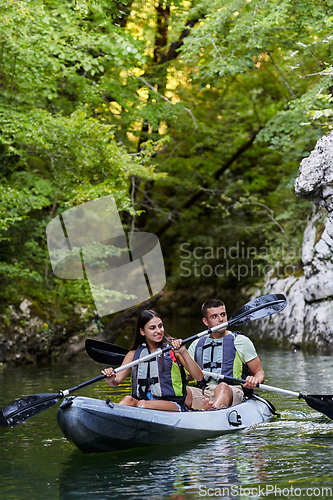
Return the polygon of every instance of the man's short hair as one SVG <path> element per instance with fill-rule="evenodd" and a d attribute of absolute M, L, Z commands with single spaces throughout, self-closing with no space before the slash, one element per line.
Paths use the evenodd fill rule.
<path fill-rule="evenodd" d="M 206 318 L 207 320 L 207 310 L 211 308 L 217 308 L 225 305 L 223 301 L 218 299 L 209 299 L 209 300 L 202 304 L 201 311 L 202 309 L 202 316 Z"/>

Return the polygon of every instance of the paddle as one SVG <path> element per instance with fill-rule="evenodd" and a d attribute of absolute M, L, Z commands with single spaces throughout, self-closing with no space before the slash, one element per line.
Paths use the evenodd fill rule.
<path fill-rule="evenodd" d="M 63 391 L 61 390 L 57 393 L 40 393 L 24 397 L 9 404 L 0 411 L 0 427 L 10 427 L 15 426 L 36 415 L 46 409 L 51 407 L 59 402 L 59 400 L 73 392 L 96 382 L 105 378 L 102 374 L 81 384 Z"/>
<path fill-rule="evenodd" d="M 87 352 L 92 359 L 100 363 L 111 365 L 121 365 L 127 353 L 129 352 L 128 349 L 121 347 L 117 345 L 104 342 L 93 339 L 86 339 L 85 343 L 85 347 Z"/>
<path fill-rule="evenodd" d="M 210 333 L 232 325 L 237 326 L 256 319 L 282 311 L 286 307 L 287 303 L 286 298 L 281 294 L 273 294 L 260 297 L 247 303 L 232 316 L 227 322 L 204 331 L 184 340 L 182 344 L 190 342 Z M 98 362 L 111 365 L 116 365 L 122 362 L 128 350 L 117 345 L 93 339 L 86 339 L 85 344 L 86 350 L 91 358 Z"/>
<path fill-rule="evenodd" d="M 257 384 L 256 388 L 279 393 L 281 394 L 293 396 L 298 397 L 298 399 L 304 399 L 309 406 L 314 409 L 326 415 L 331 419 L 333 419 L 333 396 L 323 395 L 306 395 L 300 392 L 296 392 L 271 386 L 264 384 Z M 203 370 L 203 375 L 208 376 L 221 380 L 225 380 L 227 382 L 231 382 L 239 384 L 244 384 L 246 380 L 226 376 Z"/>
<path fill-rule="evenodd" d="M 98 362 L 111 365 L 114 364 L 121 363 L 128 350 L 113 344 L 90 339 L 86 339 L 85 343 L 87 352 L 91 358 Z M 321 395 L 308 395 L 263 384 L 258 384 L 256 388 L 279 393 L 285 395 L 294 396 L 305 400 L 310 407 L 324 414 L 333 420 L 333 396 Z M 204 375 L 221 379 L 226 381 L 240 384 L 244 384 L 245 380 L 220 375 L 207 371 L 203 371 Z M 117 351 L 123 351 L 123 354 L 118 354 Z"/>
<path fill-rule="evenodd" d="M 14 426 L 19 424 L 56 404 L 59 400 L 73 392 L 103 379 L 107 376 L 101 374 L 93 379 L 66 390 L 61 390 L 56 394 L 35 394 L 17 400 L 3 408 L 0 412 L 0 426 L 5 427 Z M 287 306 L 287 301 L 284 295 L 280 294 L 272 294 L 265 296 L 259 297 L 247 303 L 229 319 L 229 321 L 206 330 L 184 340 L 181 345 L 231 325 L 238 325 L 276 313 L 283 310 Z M 154 352 L 115 369 L 115 373 L 131 368 L 142 362 L 146 361 L 162 354 L 170 350 L 170 345 L 162 349 L 158 349 Z"/>

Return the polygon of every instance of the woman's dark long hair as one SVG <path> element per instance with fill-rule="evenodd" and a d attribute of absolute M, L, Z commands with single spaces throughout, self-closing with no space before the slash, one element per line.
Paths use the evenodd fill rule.
<path fill-rule="evenodd" d="M 136 350 L 144 341 L 144 337 L 140 334 L 140 329 L 144 329 L 145 325 L 152 319 L 156 317 L 162 320 L 159 314 L 152 310 L 143 310 L 139 316 L 137 321 L 134 341 L 131 350 Z M 171 342 L 170 341 L 174 339 L 168 335 L 164 331 L 164 335 L 161 343 L 163 347 Z"/>

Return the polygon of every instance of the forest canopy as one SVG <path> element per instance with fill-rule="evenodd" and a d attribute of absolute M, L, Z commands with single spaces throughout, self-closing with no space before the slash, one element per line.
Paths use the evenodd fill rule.
<path fill-rule="evenodd" d="M 46 243 L 46 227 L 52 218 L 73 206 L 109 194 L 114 196 L 126 231 L 151 231 L 159 236 L 165 260 L 168 292 L 179 294 L 185 305 L 198 302 L 213 294 L 222 294 L 231 302 L 260 284 L 268 273 L 282 277 L 287 274 L 301 272 L 300 253 L 303 230 L 312 204 L 295 196 L 293 188 L 300 161 L 309 154 L 318 139 L 333 126 L 332 1 L 310 0 L 138 1 L 78 0 L 68 2 L 32 0 L 2 0 L 0 10 L 0 251 L 1 311 L 6 322 L 9 305 L 17 305 L 26 298 L 51 321 L 64 321 L 78 305 L 86 308 L 88 319 L 94 316 L 94 307 L 87 281 L 62 280 L 52 275 Z"/>

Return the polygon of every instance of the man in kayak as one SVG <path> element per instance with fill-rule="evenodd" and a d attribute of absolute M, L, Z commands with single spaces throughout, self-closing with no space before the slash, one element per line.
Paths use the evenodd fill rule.
<path fill-rule="evenodd" d="M 264 372 L 254 346 L 250 339 L 239 332 L 231 332 L 224 327 L 194 341 L 189 347 L 188 352 L 203 370 L 236 378 L 246 378 L 246 383 L 242 386 L 246 389 L 252 389 L 264 381 Z M 241 402 L 245 393 L 240 385 L 229 385 L 224 382 L 219 382 L 212 378 L 205 376 L 205 382 L 199 387 L 188 386 L 186 403 L 189 408 L 206 410 L 232 406 Z M 211 299 L 202 304 L 203 322 L 209 329 L 227 321 L 227 314 L 225 305 L 221 300 Z"/>
<path fill-rule="evenodd" d="M 131 368 L 115 373 L 112 367 L 106 369 L 101 372 L 107 376 L 106 381 L 111 387 L 117 387 L 132 371 L 132 395 L 125 396 L 120 402 L 120 404 L 158 410 L 171 411 L 186 411 L 185 403 L 186 391 L 186 376 L 184 368 L 188 371 L 195 380 L 203 380 L 203 374 L 201 369 L 189 354 L 181 339 L 173 339 L 165 333 L 162 320 L 156 312 L 151 310 L 144 310 L 140 315 L 137 322 L 135 338 L 132 348 L 125 357 L 122 366 L 154 352 L 158 349 L 170 346 L 170 350 L 162 355 L 139 363 Z"/>

